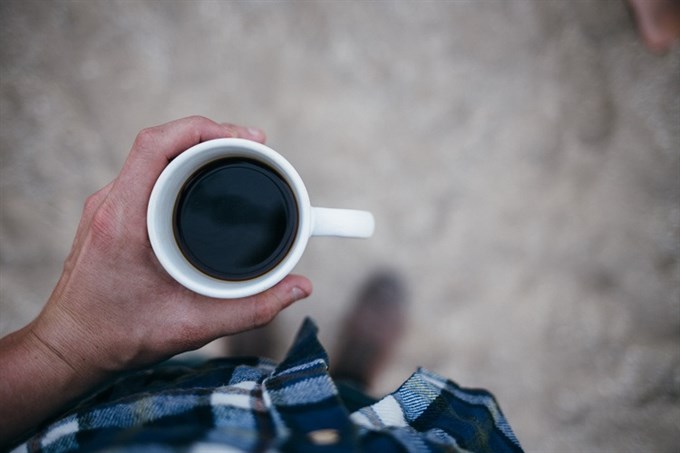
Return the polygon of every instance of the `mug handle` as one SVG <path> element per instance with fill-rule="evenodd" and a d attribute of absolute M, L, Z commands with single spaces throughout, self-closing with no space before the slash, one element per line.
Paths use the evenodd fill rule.
<path fill-rule="evenodd" d="M 357 210 L 315 207 L 312 207 L 312 236 L 331 236 L 357 238 L 368 238 L 372 236 L 374 231 L 375 225 L 374 217 L 370 212 Z"/>

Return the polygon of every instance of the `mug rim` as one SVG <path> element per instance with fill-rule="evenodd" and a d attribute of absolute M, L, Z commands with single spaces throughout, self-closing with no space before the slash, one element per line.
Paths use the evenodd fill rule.
<path fill-rule="evenodd" d="M 293 166 L 280 154 L 264 144 L 241 138 L 222 138 L 205 141 L 191 147 L 172 160 L 157 179 L 150 196 L 147 211 L 147 230 L 152 249 L 164 269 L 178 282 L 189 289 L 203 295 L 216 298 L 236 298 L 250 296 L 264 291 L 275 285 L 291 272 L 301 257 L 311 234 L 312 226 L 311 206 L 307 190 L 301 178 Z M 174 235 L 173 216 L 176 199 L 186 180 L 200 168 L 213 161 L 225 157 L 243 157 L 257 160 L 273 168 L 281 175 L 291 188 L 297 204 L 298 216 L 298 228 L 293 242 L 288 252 L 276 266 L 263 274 L 246 280 L 222 280 L 203 273 L 193 266 L 180 250 Z"/>

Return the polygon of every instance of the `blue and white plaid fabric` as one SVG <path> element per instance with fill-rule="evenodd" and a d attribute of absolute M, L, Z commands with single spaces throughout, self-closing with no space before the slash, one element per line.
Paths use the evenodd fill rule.
<path fill-rule="evenodd" d="M 465 389 L 425 369 L 419 369 L 395 392 L 374 403 L 350 413 L 338 388 L 328 374 L 328 356 L 316 337 L 317 329 L 312 320 L 306 320 L 286 358 L 280 365 L 264 359 L 215 359 L 197 367 L 168 366 L 140 372 L 125 377 L 86 401 L 15 449 L 16 452 L 35 451 L 56 452 L 82 450 L 163 452 L 170 451 L 220 452 L 243 451 L 292 451 L 296 452 L 335 451 L 491 451 L 495 452 L 522 451 L 519 443 L 492 395 L 486 391 Z"/>

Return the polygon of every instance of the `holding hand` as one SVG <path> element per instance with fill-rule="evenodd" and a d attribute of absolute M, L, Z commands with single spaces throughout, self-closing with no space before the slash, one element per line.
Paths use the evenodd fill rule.
<path fill-rule="evenodd" d="M 195 349 L 217 338 L 266 324 L 285 307 L 311 293 L 311 283 L 304 277 L 290 275 L 270 290 L 249 298 L 224 300 L 206 298 L 186 289 L 165 273 L 153 254 L 146 232 L 146 209 L 150 193 L 157 178 L 172 159 L 195 144 L 215 138 L 238 137 L 264 142 L 264 135 L 258 130 L 214 122 L 205 118 L 191 117 L 140 131 L 118 178 L 87 199 L 70 255 L 66 260 L 62 276 L 42 312 L 31 324 L 0 341 L 0 360 L 3 378 L 0 382 L 0 437 L 5 441 L 38 423 L 65 404 L 122 370 L 154 363 L 184 351 Z"/>

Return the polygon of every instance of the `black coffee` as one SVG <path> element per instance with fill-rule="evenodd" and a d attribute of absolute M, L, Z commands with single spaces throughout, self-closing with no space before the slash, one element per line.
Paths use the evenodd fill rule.
<path fill-rule="evenodd" d="M 297 230 L 298 216 L 297 204 L 291 188 L 277 172 L 262 163 L 246 158 L 224 158 L 208 164 L 199 170 L 187 180 L 177 200 L 174 212 L 175 238 L 186 259 L 205 274 L 223 280 L 243 280 L 262 275 L 277 265 L 285 256 L 292 246 Z"/>

